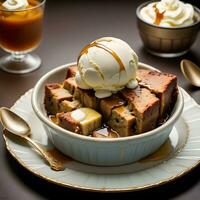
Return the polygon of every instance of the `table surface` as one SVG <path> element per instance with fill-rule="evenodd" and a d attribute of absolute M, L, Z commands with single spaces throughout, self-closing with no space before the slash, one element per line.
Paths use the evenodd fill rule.
<path fill-rule="evenodd" d="M 89 42 L 97 38 L 105 36 L 112 36 L 123 39 L 131 45 L 138 55 L 140 61 L 151 65 L 161 70 L 173 73 L 178 76 L 179 85 L 185 89 L 199 104 L 200 102 L 200 90 L 188 84 L 181 73 L 179 66 L 181 59 L 185 58 L 193 61 L 200 66 L 200 50 L 199 52 L 200 36 L 196 42 L 188 53 L 182 57 L 168 59 L 156 57 L 148 54 L 143 48 L 138 32 L 136 22 L 135 9 L 143 1 L 121 1 L 113 3 L 112 1 L 93 1 L 92 3 L 75 1 L 73 3 L 66 1 L 52 1 L 48 0 L 46 8 L 46 13 L 44 27 L 44 36 L 43 41 L 39 48 L 35 51 L 42 59 L 43 63 L 41 68 L 31 73 L 24 75 L 16 75 L 5 73 L 0 70 L 0 107 L 5 106 L 9 107 L 13 105 L 16 100 L 28 90 L 33 87 L 39 78 L 47 72 L 57 66 L 67 63 L 75 61 L 81 48 Z M 81 192 L 74 190 L 61 187 L 47 182 L 33 175 L 17 163 L 7 151 L 2 137 L 0 137 L 0 169 L 1 173 L 0 184 L 0 199 L 52 199 L 60 197 L 65 198 L 72 194 L 75 197 L 81 195 L 88 198 L 96 198 L 96 193 Z M 98 194 L 99 197 L 116 198 L 133 198 L 137 199 L 150 198 L 166 199 L 170 198 L 179 199 L 199 199 L 200 183 L 200 167 L 197 167 L 190 173 L 175 181 L 156 188 L 143 191 L 120 194 Z M 0 51 L 0 57 L 6 53 Z M 0 127 L 0 131 L 2 134 L 2 127 Z"/>

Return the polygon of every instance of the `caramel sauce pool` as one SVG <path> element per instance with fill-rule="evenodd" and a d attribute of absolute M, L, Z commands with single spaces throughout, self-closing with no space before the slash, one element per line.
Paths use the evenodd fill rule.
<path fill-rule="evenodd" d="M 144 163 L 148 162 L 157 161 L 165 159 L 171 155 L 174 151 L 174 149 L 169 139 L 157 150 L 157 151 L 150 155 L 140 160 L 139 162 Z"/>
<path fill-rule="evenodd" d="M 67 156 L 63 154 L 55 148 L 51 149 L 45 151 L 48 156 L 51 157 L 56 158 L 56 159 L 59 163 L 63 165 L 69 162 L 73 161 L 73 159 L 68 156 Z"/>

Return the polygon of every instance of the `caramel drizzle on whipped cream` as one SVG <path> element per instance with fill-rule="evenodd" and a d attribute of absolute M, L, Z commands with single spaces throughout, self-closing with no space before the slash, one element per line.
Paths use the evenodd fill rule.
<path fill-rule="evenodd" d="M 121 60 L 119 56 L 111 49 L 102 44 L 99 43 L 95 41 L 86 46 L 82 49 L 79 55 L 78 60 L 79 62 L 80 57 L 83 55 L 88 53 L 88 49 L 92 47 L 95 47 L 100 48 L 106 51 L 112 55 L 118 63 L 120 67 L 120 71 L 124 71 L 123 70 L 125 71 L 125 69 L 124 65 Z"/>
<path fill-rule="evenodd" d="M 156 16 L 154 23 L 155 25 L 159 25 L 164 17 L 164 15 L 165 11 L 164 10 L 161 14 L 158 8 L 157 9 L 156 4 L 154 5 L 153 6 L 155 10 Z"/>

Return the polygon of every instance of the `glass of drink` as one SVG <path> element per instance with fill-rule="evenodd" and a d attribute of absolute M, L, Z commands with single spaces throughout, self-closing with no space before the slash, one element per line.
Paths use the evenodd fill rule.
<path fill-rule="evenodd" d="M 20 10 L 9 10 L 5 9 L 2 5 L 2 1 L 0 1 L 0 47 L 4 50 L 10 54 L 0 58 L 0 69 L 12 73 L 22 74 L 30 72 L 40 67 L 41 63 L 41 59 L 35 54 L 28 54 L 38 47 L 42 37 L 42 33 L 43 21 L 44 12 L 45 0 L 28 0 L 29 5 L 25 8 Z"/>

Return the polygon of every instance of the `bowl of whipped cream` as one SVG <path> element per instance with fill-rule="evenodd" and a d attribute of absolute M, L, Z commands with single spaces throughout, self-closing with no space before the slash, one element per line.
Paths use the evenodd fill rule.
<path fill-rule="evenodd" d="M 200 10 L 196 7 L 190 4 L 183 2 L 179 0 L 162 0 L 160 1 L 154 1 L 146 2 L 142 4 L 138 7 L 136 12 L 138 25 L 139 33 L 143 42 L 145 49 L 152 54 L 163 57 L 175 57 L 180 56 L 188 52 L 190 48 L 195 41 L 197 37 L 198 33 L 200 29 Z"/>

